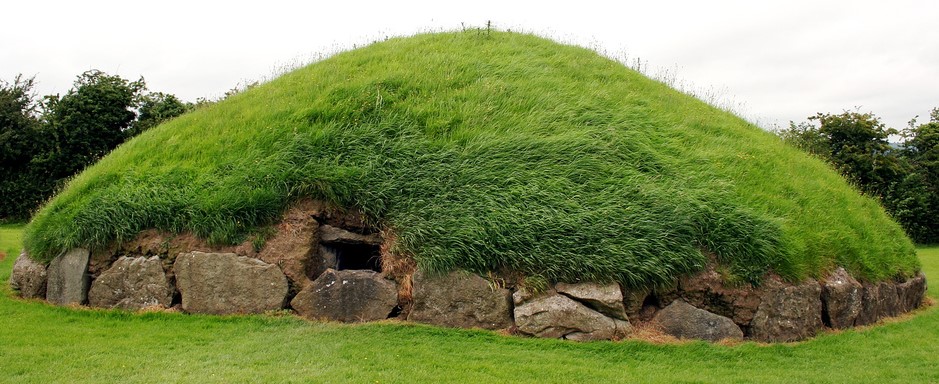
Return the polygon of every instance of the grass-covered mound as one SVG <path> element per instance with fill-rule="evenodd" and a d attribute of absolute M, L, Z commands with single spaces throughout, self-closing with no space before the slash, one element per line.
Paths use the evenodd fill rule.
<path fill-rule="evenodd" d="M 26 247 L 38 258 L 48 260 L 62 250 L 78 246 L 97 247 L 131 238 L 144 228 L 190 231 L 216 242 L 236 242 L 277 217 L 293 200 L 312 198 L 359 209 L 396 235 L 396 252 L 413 256 L 423 269 L 513 270 L 551 280 L 619 281 L 629 286 L 663 283 L 680 274 L 701 268 L 713 254 L 732 278 L 754 281 L 770 269 L 792 280 L 821 274 L 841 264 L 856 276 L 873 280 L 912 274 L 918 267 L 911 242 L 873 199 L 862 197 L 824 164 L 782 144 L 777 138 L 738 118 L 663 85 L 587 49 L 562 45 L 526 34 L 473 32 L 401 37 L 334 56 L 143 133 L 79 175 L 33 219 L 26 233 Z"/>

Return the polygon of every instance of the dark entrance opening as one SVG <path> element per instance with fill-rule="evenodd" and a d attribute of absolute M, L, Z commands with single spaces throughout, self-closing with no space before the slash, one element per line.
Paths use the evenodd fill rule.
<path fill-rule="evenodd" d="M 335 255 L 336 267 L 337 270 L 371 270 L 377 272 L 381 272 L 381 262 L 379 245 L 340 243 L 334 243 L 322 244 L 326 251 Z"/>

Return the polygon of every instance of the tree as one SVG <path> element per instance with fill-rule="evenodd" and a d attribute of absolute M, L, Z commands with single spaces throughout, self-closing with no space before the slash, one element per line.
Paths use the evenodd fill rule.
<path fill-rule="evenodd" d="M 827 137 L 823 136 L 815 125 L 805 122 L 797 124 L 790 122 L 789 128 L 776 132 L 784 141 L 817 157 L 827 160 L 829 153 L 829 145 Z"/>
<path fill-rule="evenodd" d="M 837 115 L 819 113 L 808 118 L 809 122 L 797 124 L 790 122 L 790 128 L 777 133 L 783 140 L 829 162 L 848 179 L 869 195 L 881 197 L 888 193 L 891 187 L 905 176 L 904 164 L 899 158 L 897 152 L 888 141 L 889 135 L 899 133 L 895 130 L 886 128 L 874 114 L 854 111 L 846 111 Z M 812 123 L 818 121 L 818 126 Z"/>
<path fill-rule="evenodd" d="M 36 170 L 32 160 L 34 156 L 43 146 L 43 138 L 39 130 L 40 121 L 37 115 L 39 105 L 32 90 L 35 84 L 34 78 L 28 78 L 18 75 L 11 84 L 0 80 L 0 176 L 0 219 L 22 219 L 28 216 L 29 212 L 45 199 L 47 186 L 34 176 Z"/>
<path fill-rule="evenodd" d="M 908 139 L 904 144 L 905 153 L 919 170 L 924 173 L 926 179 L 935 183 L 939 182 L 939 108 L 936 108 L 931 111 L 931 119 L 929 123 L 923 124 L 911 129 L 909 135 Z"/>
<path fill-rule="evenodd" d="M 129 137 L 135 136 L 167 120 L 174 118 L 194 108 L 191 104 L 180 101 L 175 95 L 158 92 L 153 92 L 142 97 L 139 107 L 137 120 L 132 123 L 131 128 L 128 132 Z"/>
<path fill-rule="evenodd" d="M 39 122 L 36 116 L 38 105 L 34 100 L 32 89 L 35 83 L 33 78 L 24 78 L 19 74 L 11 84 L 0 80 L 0 166 L 5 168 L 22 166 L 28 161 L 28 143 L 34 134 Z"/>
<path fill-rule="evenodd" d="M 54 95 L 45 96 L 40 103 L 33 93 L 34 79 L 17 76 L 13 83 L 0 82 L 0 190 L 0 220 L 25 219 L 43 202 L 47 200 L 65 180 L 101 158 L 127 139 L 193 108 L 192 104 L 184 103 L 173 95 L 159 92 L 144 94 L 146 87 L 144 80 L 131 81 L 96 70 L 92 70 L 79 75 L 72 88 L 64 96 Z"/>
<path fill-rule="evenodd" d="M 915 126 L 915 118 L 904 132 L 905 142 L 899 147 L 892 145 L 887 140 L 889 135 L 899 133 L 895 130 L 886 128 L 873 114 L 850 111 L 837 115 L 819 113 L 809 118 L 810 122 L 796 124 L 791 122 L 789 129 L 777 133 L 783 140 L 825 160 L 868 195 L 878 198 L 887 211 L 903 226 L 909 236 L 919 243 L 939 243 L 939 108 L 932 110 L 930 123 Z"/>
<path fill-rule="evenodd" d="M 915 240 L 922 243 L 939 243 L 939 108 L 932 109 L 930 122 L 916 126 L 915 119 L 911 122 L 910 127 L 905 133 L 907 139 L 904 143 L 902 153 L 911 166 L 911 170 L 908 176 L 899 187 L 897 193 L 897 198 L 892 207 L 896 217 L 904 226 Z"/>
<path fill-rule="evenodd" d="M 80 75 L 69 92 L 60 98 L 56 96 L 47 97 L 45 104 L 45 131 L 53 137 L 54 146 L 43 160 L 47 163 L 51 178 L 56 179 L 70 176 L 104 156 L 128 137 L 127 131 L 136 117 L 135 108 L 145 87 L 143 78 L 132 82 L 117 76 L 112 76 L 97 70 L 91 70 Z"/>

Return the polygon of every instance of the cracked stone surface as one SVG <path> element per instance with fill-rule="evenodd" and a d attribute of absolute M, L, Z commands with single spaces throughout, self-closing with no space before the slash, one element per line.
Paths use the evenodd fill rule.
<path fill-rule="evenodd" d="M 429 276 L 418 270 L 413 277 L 413 308 L 407 320 L 418 322 L 450 327 L 493 329 L 504 329 L 512 326 L 511 292 L 506 289 L 493 286 L 490 282 L 478 275 L 463 271 L 454 271 L 444 276 Z"/>
<path fill-rule="evenodd" d="M 532 295 L 521 290 L 515 293 L 514 298 L 516 303 L 515 312 L 515 320 L 518 332 L 527 335 L 548 338 L 559 338 L 580 341 L 603 340 L 617 339 L 627 336 L 633 329 L 628 321 L 608 317 L 566 296 L 552 291 L 537 295 Z"/>
<path fill-rule="evenodd" d="M 174 263 L 174 267 L 178 288 L 182 297 L 182 309 L 187 312 L 213 314 L 235 314 L 262 313 L 266 311 L 283 309 L 288 291 L 288 282 L 286 276 L 277 266 L 255 259 L 230 253 L 215 253 L 191 252 L 178 255 Z"/>
<path fill-rule="evenodd" d="M 291 302 L 291 306 L 302 316 L 309 319 L 348 322 L 362 322 L 386 319 L 398 303 L 397 286 L 393 281 L 386 279 L 378 273 L 370 270 L 340 270 L 328 269 L 298 293 Z"/>

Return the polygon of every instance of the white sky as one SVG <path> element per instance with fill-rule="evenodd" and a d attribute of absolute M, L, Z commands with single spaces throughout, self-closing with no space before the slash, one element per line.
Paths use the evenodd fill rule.
<path fill-rule="evenodd" d="M 598 47 L 612 55 L 649 62 L 653 73 L 665 71 L 701 90 L 715 90 L 726 100 L 730 100 L 744 116 L 765 126 L 787 125 L 789 120 L 801 121 L 817 112 L 837 113 L 858 106 L 881 117 L 888 126 L 902 128 L 915 115 L 925 116 L 939 104 L 939 2 L 930 0 L 836 1 L 684 1 L 604 2 L 587 0 L 559 3 L 543 1 L 396 1 L 294 2 L 275 0 L 247 3 L 234 1 L 200 2 L 195 0 L 129 1 L 75 1 L 15 0 L 3 4 L 0 30 L 0 79 L 11 81 L 17 73 L 37 77 L 39 94 L 66 93 L 77 75 L 89 69 L 98 69 L 133 80 L 143 75 L 150 90 L 172 93 L 189 102 L 199 97 L 215 98 L 241 83 L 267 78 L 282 69 L 307 62 L 318 56 L 390 36 L 409 35 L 421 31 L 459 29 L 461 24 L 480 26 L 490 19 L 497 28 L 532 32 L 570 43 Z"/>

